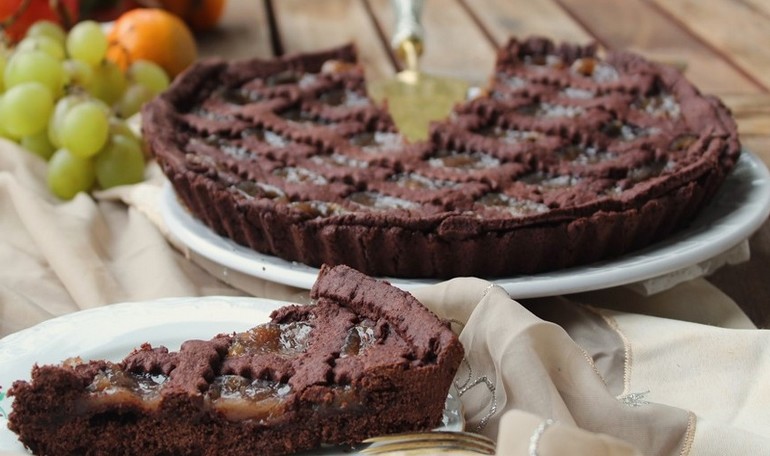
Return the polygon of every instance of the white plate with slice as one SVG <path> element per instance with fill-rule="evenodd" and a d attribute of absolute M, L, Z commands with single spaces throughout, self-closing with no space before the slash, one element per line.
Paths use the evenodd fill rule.
<path fill-rule="evenodd" d="M 79 356 L 85 360 L 96 359 L 121 360 L 135 348 L 147 341 L 154 346 L 163 345 L 172 350 L 177 350 L 182 342 L 189 339 L 210 339 L 218 334 L 243 331 L 268 321 L 270 312 L 288 303 L 269 299 L 237 297 L 172 298 L 116 304 L 77 312 L 58 317 L 0 339 L 0 454 L 11 453 L 26 454 L 24 447 L 7 427 L 7 416 L 11 412 L 13 399 L 5 395 L 15 380 L 29 380 L 33 364 L 57 364 L 70 357 Z M 465 427 L 461 403 L 457 394 L 453 389 L 447 399 L 442 430 L 461 430 Z M 341 449 L 330 448 L 306 454 L 352 454 Z"/>
<path fill-rule="evenodd" d="M 500 278 L 491 280 L 518 299 L 560 295 L 620 286 L 655 278 L 681 271 L 729 251 L 746 239 L 764 223 L 770 214 L 770 173 L 760 159 L 744 150 L 735 169 L 728 177 L 712 201 L 689 226 L 664 240 L 643 249 L 614 259 L 547 273 Z M 169 231 L 191 250 L 223 267 L 255 277 L 309 290 L 319 273 L 317 268 L 259 253 L 219 235 L 191 215 L 179 202 L 171 186 L 166 184 L 161 195 L 160 208 Z M 386 277 L 394 286 L 407 290 L 436 283 L 439 280 Z"/>

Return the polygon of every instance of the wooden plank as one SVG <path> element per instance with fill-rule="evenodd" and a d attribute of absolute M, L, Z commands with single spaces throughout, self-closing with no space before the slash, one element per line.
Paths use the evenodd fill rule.
<path fill-rule="evenodd" d="M 738 124 L 740 133 L 744 135 L 764 136 L 770 139 L 770 94 L 766 93 L 758 94 L 725 94 L 721 96 L 722 101 L 730 108 Z"/>
<path fill-rule="evenodd" d="M 766 165 L 770 168 L 770 94 L 729 94 L 721 97 L 723 101 L 732 111 L 737 124 L 742 145 L 759 157 Z"/>
<path fill-rule="evenodd" d="M 770 2 L 767 2 L 767 0 L 740 0 L 744 3 L 758 12 L 758 13 L 763 14 L 770 19 Z"/>
<path fill-rule="evenodd" d="M 770 168 L 770 136 L 741 136 L 741 142 L 744 147 L 761 159 L 768 168 Z"/>
<path fill-rule="evenodd" d="M 721 52 L 725 58 L 730 60 L 756 80 L 760 82 L 766 90 L 770 89 L 770 49 L 767 45 L 770 41 L 770 31 L 768 17 L 746 4 L 735 0 L 648 0 L 673 16 L 688 28 L 702 40 Z"/>
<path fill-rule="evenodd" d="M 496 49 L 486 38 L 483 32 L 467 13 L 459 2 L 452 0 L 426 0 L 422 17 L 422 23 L 425 30 L 424 52 L 420 60 L 421 69 L 427 73 L 442 76 L 449 76 L 466 80 L 473 84 L 484 84 L 490 77 L 494 63 Z M 388 41 L 392 35 L 394 28 L 394 17 L 389 0 L 368 0 L 374 15 Z"/>
<path fill-rule="evenodd" d="M 542 0 L 522 2 L 517 2 L 493 0 L 464 0 L 467 6 L 483 25 L 498 45 L 505 44 L 511 37 L 524 38 L 535 35 L 550 37 L 556 41 L 587 42 L 594 40 L 592 36 L 569 16 L 561 7 L 552 0 Z"/>
<path fill-rule="evenodd" d="M 252 0 L 232 0 L 227 3 L 219 24 L 215 29 L 201 34 L 197 38 L 200 57 L 220 56 L 230 58 L 246 58 L 253 57 L 268 58 L 272 56 L 270 36 L 270 31 L 263 2 Z"/>
<path fill-rule="evenodd" d="M 765 93 L 761 94 L 729 94 L 721 97 L 724 103 L 731 109 L 739 127 L 739 132 L 743 135 L 747 135 L 762 136 L 770 138 L 770 94 Z"/>
<path fill-rule="evenodd" d="M 686 74 L 691 81 L 705 92 L 710 93 L 735 92 L 758 92 L 762 89 L 712 50 L 694 37 L 668 16 L 653 6 L 640 0 L 625 0 L 621 2 L 614 0 L 559 0 L 562 5 L 603 43 L 610 48 L 637 52 L 651 59 L 674 64 L 678 66 L 686 65 Z"/>
<path fill-rule="evenodd" d="M 763 113 L 770 116 L 770 93 L 749 93 L 728 93 L 721 96 L 722 101 L 730 107 L 734 112 L 743 113 Z"/>
<path fill-rule="evenodd" d="M 765 114 L 761 115 L 736 115 L 736 121 L 738 125 L 740 133 L 745 135 L 770 136 L 770 115 Z"/>
<path fill-rule="evenodd" d="M 276 22 L 283 49 L 285 53 L 314 51 L 338 46 L 352 42 L 358 47 L 360 59 L 366 70 L 366 77 L 373 79 L 393 76 L 394 72 L 392 62 L 374 26 L 372 18 L 361 0 L 273 0 Z"/>

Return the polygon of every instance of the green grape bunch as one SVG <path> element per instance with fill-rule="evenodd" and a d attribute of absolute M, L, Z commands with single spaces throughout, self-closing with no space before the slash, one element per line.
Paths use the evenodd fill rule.
<path fill-rule="evenodd" d="M 67 200 L 82 192 L 136 183 L 143 180 L 146 157 L 141 139 L 128 126 L 127 120 L 138 113 L 143 105 L 169 87 L 170 78 L 160 66 L 150 61 L 136 60 L 124 71 L 116 64 L 106 58 L 108 43 L 104 28 L 95 21 L 86 20 L 75 24 L 68 32 L 54 22 L 40 21 L 32 25 L 13 49 L 0 44 L 0 138 L 17 142 L 25 149 L 47 161 L 47 184 L 52 193 L 62 199 Z"/>

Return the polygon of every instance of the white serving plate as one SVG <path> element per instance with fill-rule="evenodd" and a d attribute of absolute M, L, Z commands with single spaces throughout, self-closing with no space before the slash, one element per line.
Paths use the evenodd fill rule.
<path fill-rule="evenodd" d="M 234 297 L 166 298 L 165 299 L 115 304 L 77 312 L 58 317 L 0 339 L 0 453 L 27 454 L 23 446 L 7 427 L 7 416 L 12 410 L 12 398 L 4 397 L 14 381 L 21 379 L 28 381 L 33 364 L 56 364 L 70 357 L 79 356 L 85 360 L 100 359 L 119 361 L 145 341 L 155 346 L 164 345 L 172 351 L 177 350 L 182 342 L 189 339 L 210 339 L 218 334 L 242 331 L 268 321 L 271 311 L 287 304 L 286 302 L 257 298 Z M 442 430 L 461 430 L 465 427 L 461 403 L 456 391 L 452 390 L 447 399 Z M 302 455 L 336 455 L 351 454 L 349 450 L 334 447 L 306 453 Z"/>
<path fill-rule="evenodd" d="M 517 299 L 560 295 L 601 289 L 634 283 L 667 275 L 713 258 L 731 249 L 749 237 L 770 216 L 770 173 L 760 159 L 744 150 L 734 170 L 728 177 L 713 200 L 687 228 L 662 241 L 645 248 L 614 259 L 552 272 L 495 279 L 491 281 L 505 289 L 512 297 Z M 162 191 L 160 207 L 169 231 L 191 250 L 222 266 L 254 277 L 305 289 L 310 289 L 318 274 L 317 268 L 259 253 L 219 235 L 191 215 L 179 202 L 171 186 L 167 184 Z M 386 277 L 393 285 L 406 290 L 437 283 L 439 280 Z"/>

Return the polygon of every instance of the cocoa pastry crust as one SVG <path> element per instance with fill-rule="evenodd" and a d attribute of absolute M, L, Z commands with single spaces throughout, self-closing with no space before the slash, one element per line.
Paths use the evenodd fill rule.
<path fill-rule="evenodd" d="M 256 251 L 316 267 L 325 264 L 347 264 L 370 275 L 411 278 L 502 277 L 556 270 L 614 257 L 647 246 L 686 226 L 709 201 L 738 160 L 740 149 L 736 126 L 728 109 L 716 98 L 702 94 L 676 70 L 627 52 L 610 52 L 600 58 L 595 45 L 557 44 L 541 37 L 521 41 L 513 39 L 499 50 L 495 70 L 481 96 L 457 105 L 449 118 L 433 124 L 426 142 L 408 143 L 398 133 L 386 108 L 367 99 L 364 78 L 353 46 L 271 60 L 226 61 L 212 60 L 200 63 L 175 81 L 170 90 L 144 107 L 144 135 L 183 204 L 212 230 Z"/>
<path fill-rule="evenodd" d="M 69 360 L 59 365 L 33 366 L 31 381 L 16 381 L 8 392 L 14 399 L 8 425 L 26 447 L 40 455 L 203 455 L 286 454 L 327 445 L 351 444 L 375 435 L 432 429 L 440 425 L 449 388 L 463 356 L 463 347 L 448 326 L 409 294 L 345 266 L 323 267 L 311 293 L 313 305 L 289 305 L 272 312 L 271 321 L 243 333 L 219 335 L 210 340 L 186 340 L 177 352 L 145 343 L 120 362 Z"/>

